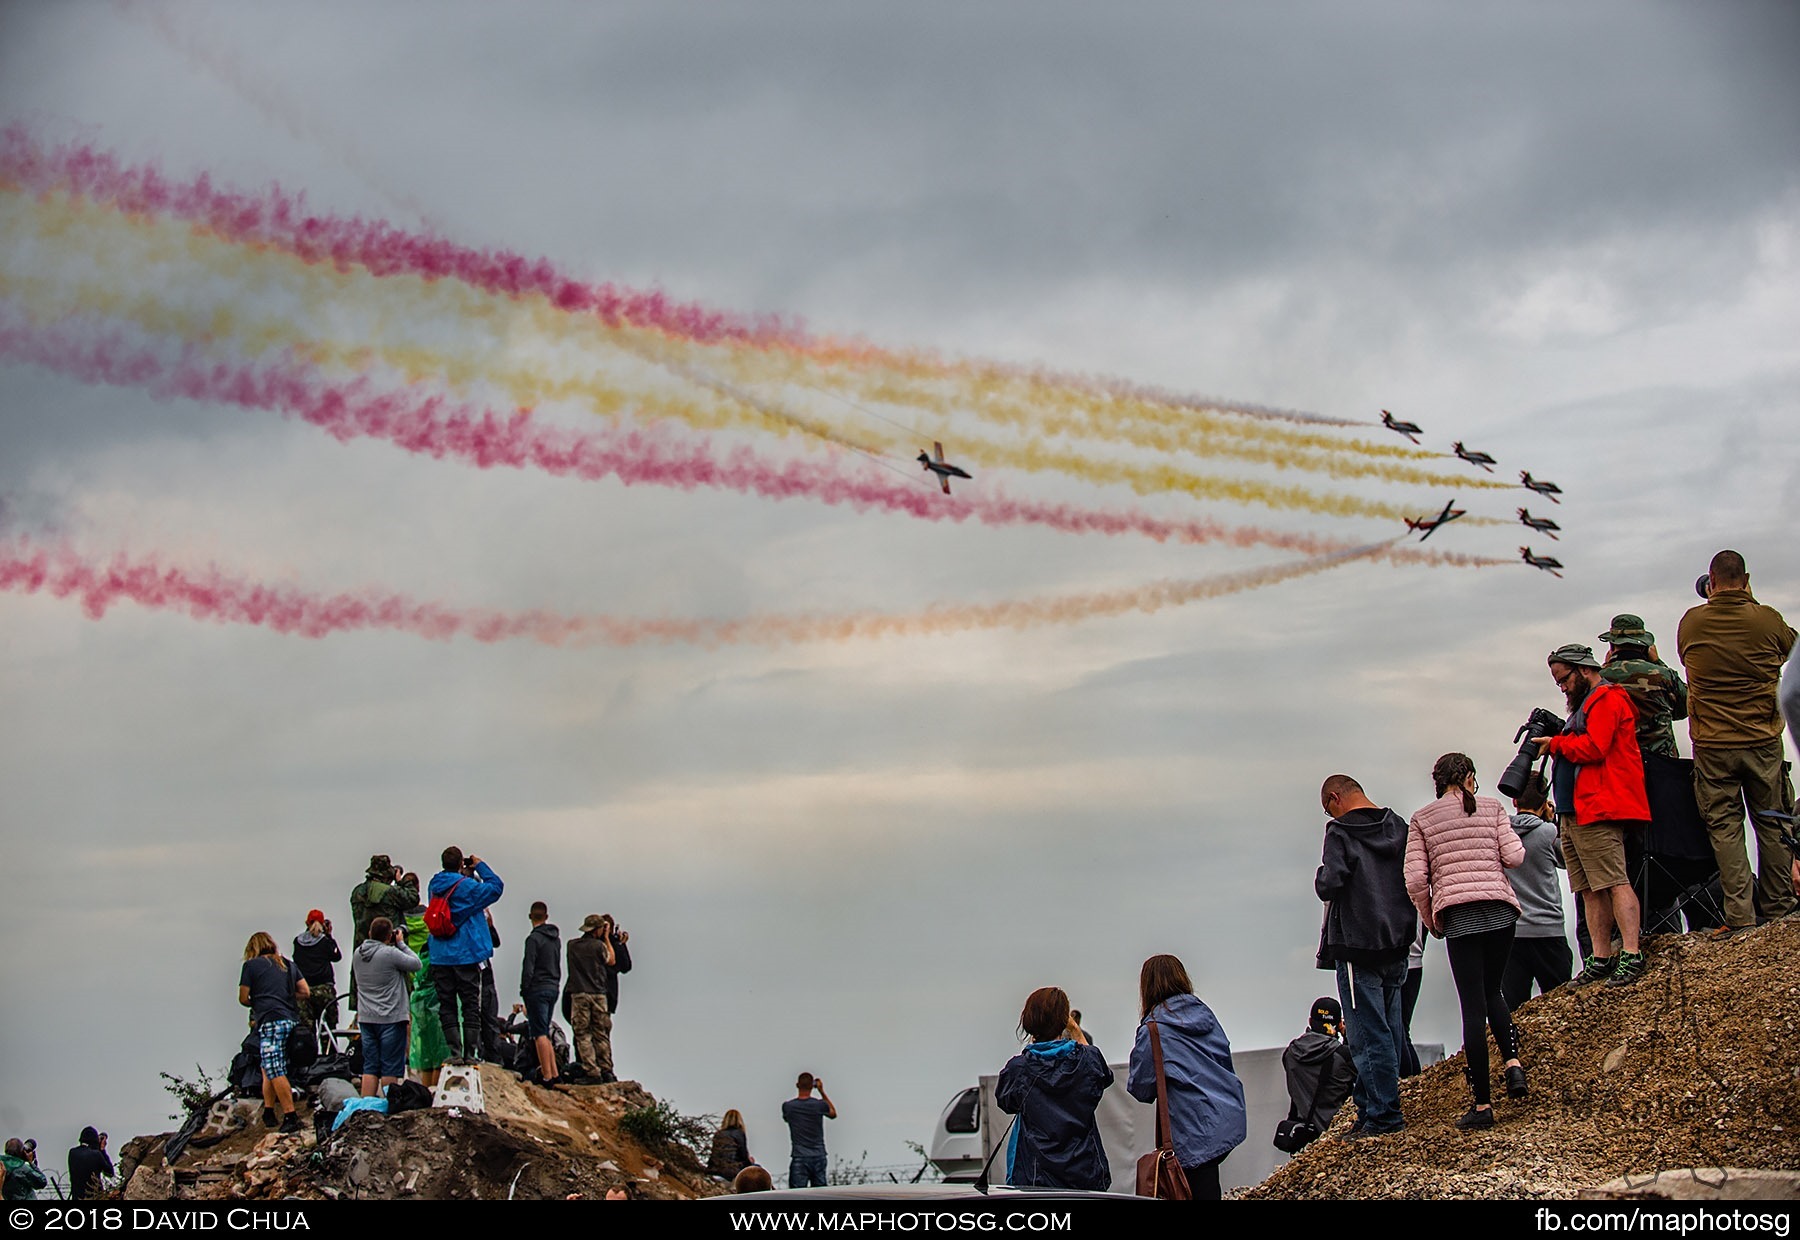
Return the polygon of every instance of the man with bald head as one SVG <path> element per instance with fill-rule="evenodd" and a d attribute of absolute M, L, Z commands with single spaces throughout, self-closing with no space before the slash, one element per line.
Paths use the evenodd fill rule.
<path fill-rule="evenodd" d="M 1796 634 L 1779 613 L 1752 598 L 1747 567 L 1741 553 L 1725 549 L 1713 557 L 1705 583 L 1706 602 L 1686 612 L 1678 628 L 1678 651 L 1689 680 L 1689 727 L 1695 762 L 1695 793 L 1720 870 L 1726 924 L 1713 933 L 1721 938 L 1792 911 L 1796 902 L 1791 857 L 1774 824 L 1757 817 L 1764 809 L 1793 810 L 1793 789 L 1784 764 L 1777 690 L 1783 666 L 1795 644 Z M 1758 842 L 1758 868 L 1753 887 L 1744 827 L 1747 801 Z"/>
<path fill-rule="evenodd" d="M 1321 864 L 1315 878 L 1315 893 L 1327 905 L 1317 961 L 1318 968 L 1335 970 L 1347 1027 L 1346 1041 L 1358 1073 L 1353 1095 L 1358 1112 L 1354 1135 L 1374 1137 L 1400 1131 L 1405 1127 L 1398 1096 L 1399 1068 L 1405 1053 L 1403 993 L 1407 978 L 1409 950 L 1417 932 L 1417 915 L 1405 887 L 1404 860 L 1409 825 L 1393 811 L 1374 805 L 1355 778 L 1341 774 L 1326 778 L 1320 792 L 1321 807 L 1328 817 Z"/>

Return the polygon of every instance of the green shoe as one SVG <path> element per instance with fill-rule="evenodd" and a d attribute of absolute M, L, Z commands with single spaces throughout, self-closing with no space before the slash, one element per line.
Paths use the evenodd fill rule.
<path fill-rule="evenodd" d="M 1618 987 L 1629 985 L 1637 980 L 1645 971 L 1647 962 L 1645 953 L 1641 951 L 1634 953 L 1621 951 L 1617 958 L 1617 963 L 1606 982 L 1607 986 Z"/>
<path fill-rule="evenodd" d="M 1591 955 L 1584 957 L 1582 971 L 1569 983 L 1575 987 L 1581 987 L 1607 979 L 1615 972 L 1624 953 L 1602 959 Z"/>

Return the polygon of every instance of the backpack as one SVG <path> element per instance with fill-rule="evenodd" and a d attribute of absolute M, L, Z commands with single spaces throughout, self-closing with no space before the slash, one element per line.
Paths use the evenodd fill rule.
<path fill-rule="evenodd" d="M 457 931 L 450 907 L 449 897 L 464 879 L 458 878 L 443 894 L 432 896 L 423 915 L 423 919 L 430 934 L 435 938 L 446 939 L 453 937 Z"/>
<path fill-rule="evenodd" d="M 404 1080 L 389 1087 L 387 1092 L 388 1112 L 390 1116 L 410 1110 L 427 1109 L 433 1105 L 432 1091 L 418 1081 Z"/>

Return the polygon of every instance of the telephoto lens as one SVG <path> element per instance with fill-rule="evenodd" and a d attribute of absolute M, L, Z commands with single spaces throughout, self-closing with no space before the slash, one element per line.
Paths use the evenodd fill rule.
<path fill-rule="evenodd" d="M 1559 733 L 1564 725 L 1564 720 L 1549 710 L 1537 707 L 1515 734 L 1515 742 L 1524 737 L 1522 745 L 1499 779 L 1498 786 L 1501 793 L 1512 798 L 1520 796 L 1530 773 L 1540 760 L 1541 754 L 1535 743 L 1537 739 Z"/>

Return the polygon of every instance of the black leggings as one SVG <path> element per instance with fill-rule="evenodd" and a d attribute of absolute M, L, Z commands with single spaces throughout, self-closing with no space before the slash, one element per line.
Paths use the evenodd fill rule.
<path fill-rule="evenodd" d="M 1502 991 L 1502 980 L 1514 937 L 1514 928 L 1510 927 L 1446 940 L 1451 969 L 1459 995 L 1467 1076 L 1477 1105 L 1490 1104 L 1490 1092 L 1487 1029 L 1491 1028 L 1503 1059 L 1517 1058 L 1519 1042 Z"/>

